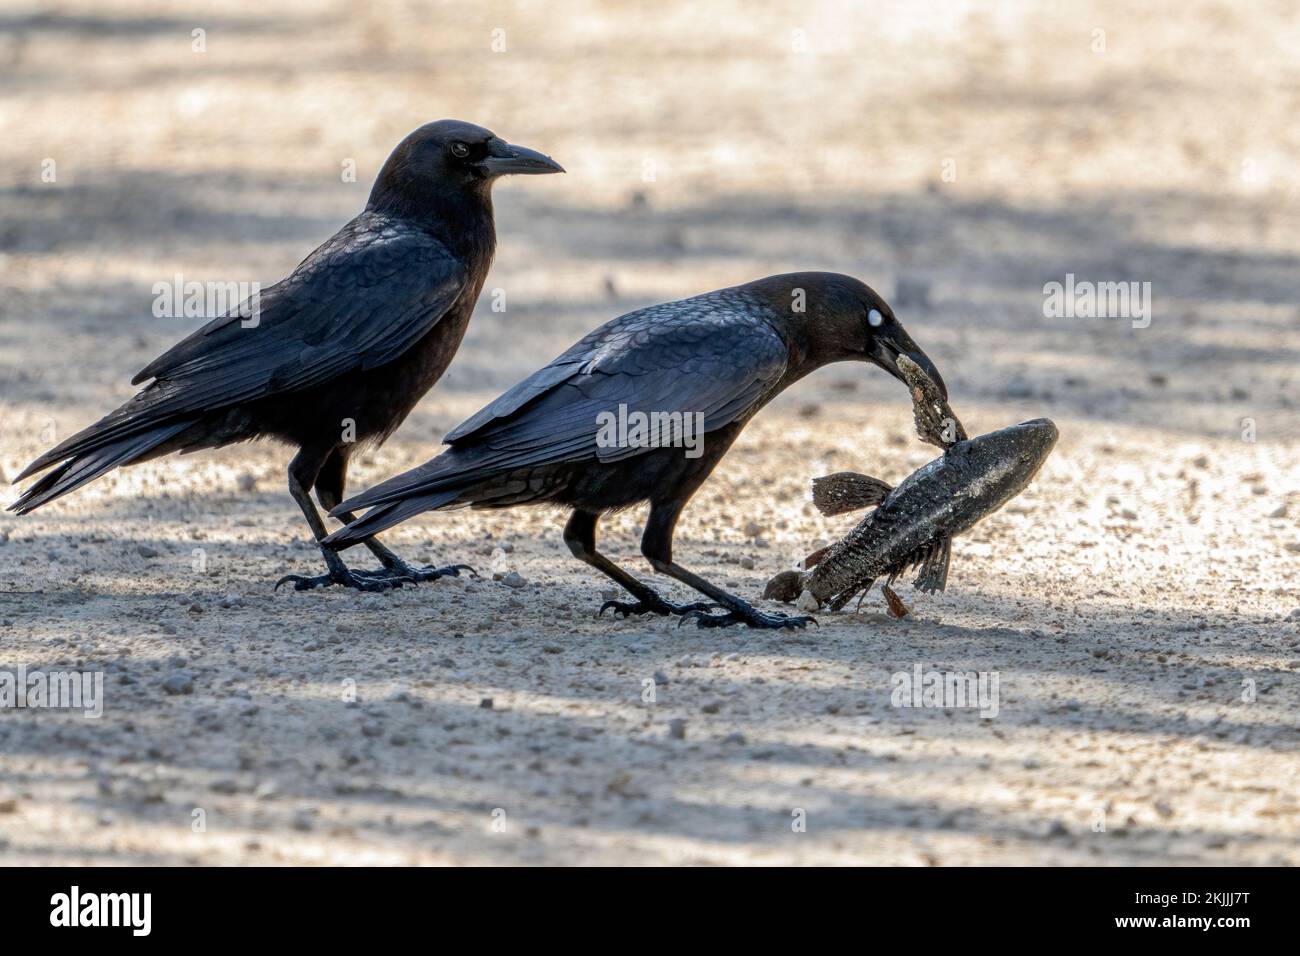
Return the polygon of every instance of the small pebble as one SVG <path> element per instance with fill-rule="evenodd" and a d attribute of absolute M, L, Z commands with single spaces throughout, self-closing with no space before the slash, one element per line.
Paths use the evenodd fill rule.
<path fill-rule="evenodd" d="M 820 610 L 820 604 L 811 591 L 805 589 L 795 603 L 796 608 L 801 611 L 808 612 L 812 612 Z"/>
<path fill-rule="evenodd" d="M 174 671 L 162 680 L 161 687 L 168 695 L 187 695 L 193 693 L 193 675 L 185 671 Z"/>

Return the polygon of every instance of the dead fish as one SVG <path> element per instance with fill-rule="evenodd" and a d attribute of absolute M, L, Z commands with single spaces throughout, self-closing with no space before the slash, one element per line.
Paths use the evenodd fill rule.
<path fill-rule="evenodd" d="M 884 575 L 887 579 L 882 590 L 895 617 L 906 613 L 906 607 L 890 587 L 911 566 L 921 566 L 913 586 L 929 593 L 945 589 L 953 539 L 1025 489 L 1057 442 L 1058 430 L 1051 420 L 1040 418 L 955 443 L 946 453 L 914 472 L 896 488 L 869 476 L 848 472 L 813 479 L 813 502 L 823 514 L 834 515 L 871 506 L 877 507 L 839 542 L 808 556 L 804 566 L 813 570 L 781 572 L 768 582 L 763 597 L 789 602 L 808 591 L 817 604 L 837 610 Z"/>

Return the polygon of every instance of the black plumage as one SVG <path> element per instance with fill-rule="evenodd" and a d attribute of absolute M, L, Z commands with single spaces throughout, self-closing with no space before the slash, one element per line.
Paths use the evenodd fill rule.
<path fill-rule="evenodd" d="M 325 540 L 326 547 L 345 548 L 424 511 L 462 507 L 492 508 L 548 503 L 573 510 L 563 536 L 575 555 L 623 585 L 638 601 L 606 603 L 622 613 L 693 613 L 704 624 L 746 623 L 759 627 L 799 625 L 808 619 L 766 615 L 672 561 L 672 534 L 679 514 L 753 415 L 784 389 L 820 366 L 842 360 L 871 361 L 898 377 L 897 356 L 909 355 L 943 387 L 937 370 L 898 323 L 888 305 L 863 283 L 845 275 L 797 272 L 631 312 L 600 327 L 452 431 L 446 438 L 451 447 L 434 459 L 342 503 L 336 514 L 372 509 Z M 647 501 L 651 504 L 641 550 L 654 568 L 698 590 L 727 613 L 706 616 L 707 604 L 673 605 L 595 550 L 595 527 L 601 514 Z M 615 415 L 621 405 L 632 412 L 702 414 L 704 438 L 701 454 L 691 458 L 682 447 L 605 447 L 598 441 L 601 414 Z"/>
<path fill-rule="evenodd" d="M 384 442 L 442 374 L 456 352 L 489 269 L 496 244 L 490 188 L 500 174 L 563 171 L 543 154 L 504 142 L 484 128 L 457 121 L 441 121 L 418 128 L 399 144 L 383 166 L 364 210 L 304 260 L 293 273 L 227 315 L 208 323 L 137 373 L 131 384 L 153 380 L 123 406 L 34 460 L 15 480 L 52 468 L 22 494 L 10 509 L 26 514 L 113 469 L 176 451 L 189 452 L 267 436 L 299 448 L 289 467 L 289 487 L 319 542 L 327 532 L 308 495 L 313 488 L 325 509 L 336 507 L 343 497 L 348 459 L 360 444 Z M 370 544 L 385 568 L 375 573 L 349 571 L 335 553 L 322 549 L 330 573 L 320 578 L 289 577 L 300 589 L 334 582 L 373 590 L 438 576 L 438 569 L 413 569 L 375 541 Z"/>

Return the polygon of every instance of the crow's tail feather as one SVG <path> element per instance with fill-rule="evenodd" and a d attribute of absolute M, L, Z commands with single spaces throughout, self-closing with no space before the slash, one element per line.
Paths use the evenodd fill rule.
<path fill-rule="evenodd" d="M 24 492 L 7 508 L 20 514 L 25 514 L 72 491 L 117 467 L 133 463 L 193 424 L 191 420 L 182 420 L 124 437 L 112 443 L 73 456 L 41 478 Z"/>
<path fill-rule="evenodd" d="M 363 542 L 377 534 L 417 514 L 442 507 L 454 501 L 460 494 L 459 489 L 418 496 L 375 507 L 349 524 L 323 539 L 323 545 L 337 551 Z"/>

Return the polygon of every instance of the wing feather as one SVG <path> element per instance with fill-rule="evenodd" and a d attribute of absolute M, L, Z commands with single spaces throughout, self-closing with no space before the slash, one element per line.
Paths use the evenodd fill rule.
<path fill-rule="evenodd" d="M 468 287 L 467 270 L 436 238 L 417 228 L 364 212 L 308 257 L 290 276 L 261 293 L 256 312 L 249 301 L 191 334 L 138 373 L 132 383 L 155 380 L 117 410 L 38 458 L 23 474 L 32 474 L 58 461 L 114 444 L 133 434 L 151 431 L 164 423 L 276 395 L 321 386 L 351 372 L 369 370 L 395 360 L 431 330 Z"/>
<path fill-rule="evenodd" d="M 652 307 L 617 318 L 594 332 L 449 433 L 451 450 L 344 503 L 339 510 L 352 510 L 474 482 L 492 474 L 542 465 L 591 460 L 614 461 L 651 451 L 645 447 L 603 447 L 597 443 L 603 415 L 664 412 L 701 415 L 706 435 L 746 416 L 759 407 L 784 374 L 788 360 L 788 346 L 751 300 L 734 301 L 721 292 L 691 300 Z"/>

